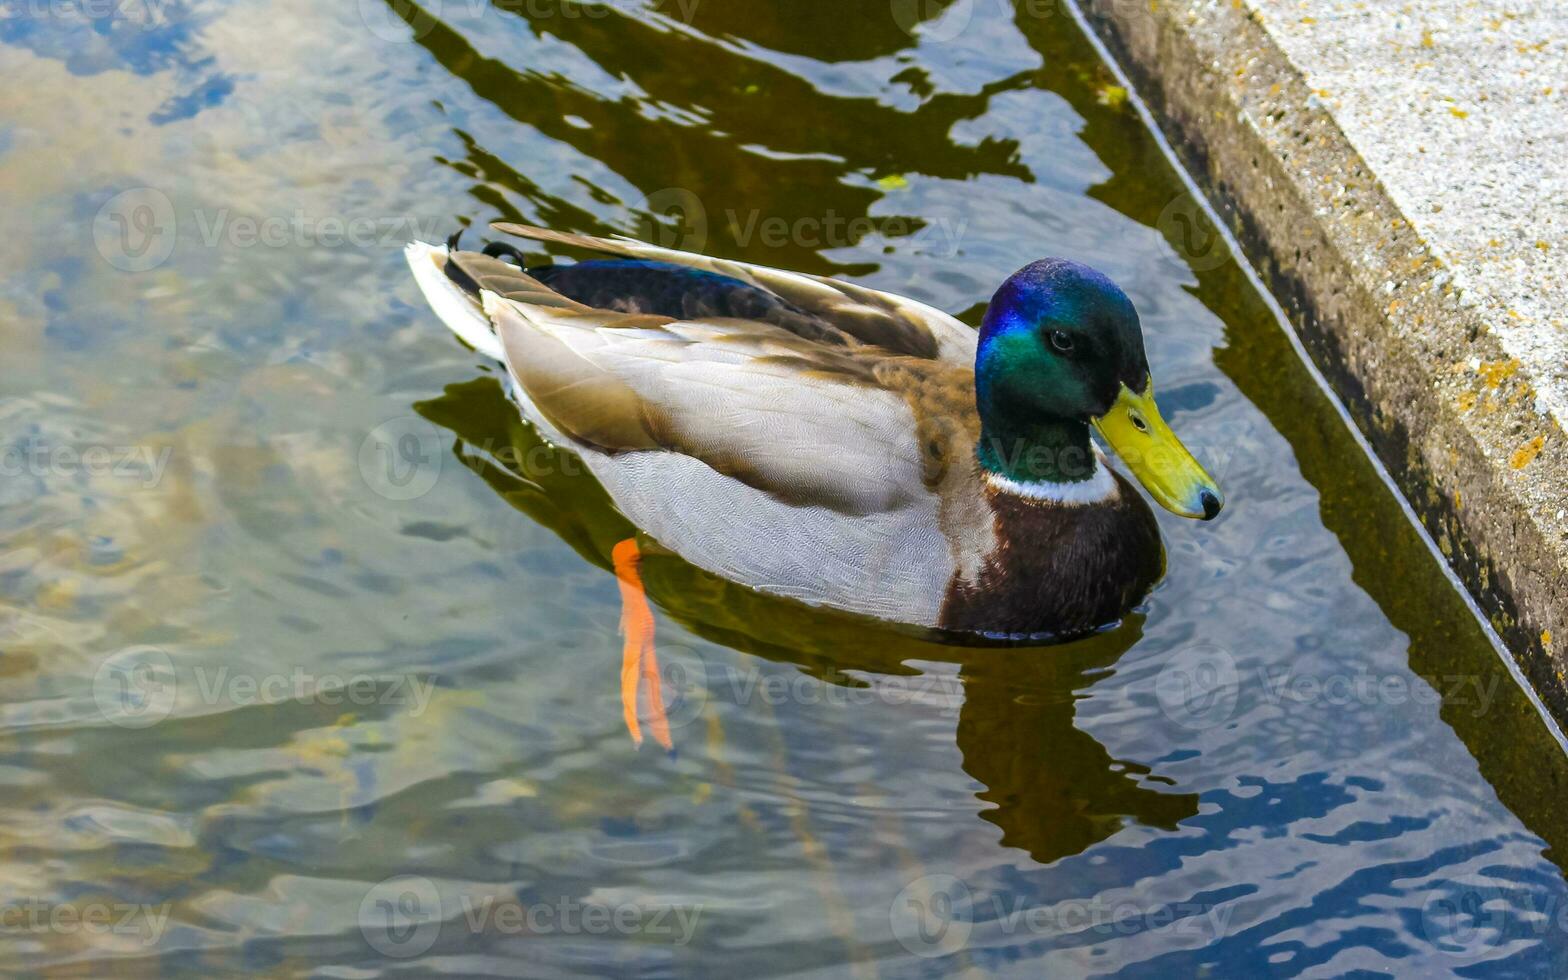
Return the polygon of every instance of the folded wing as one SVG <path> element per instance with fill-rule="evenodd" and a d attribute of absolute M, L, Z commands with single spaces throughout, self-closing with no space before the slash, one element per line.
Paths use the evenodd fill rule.
<path fill-rule="evenodd" d="M 625 238 L 601 238 L 503 222 L 492 225 L 496 230 L 528 239 L 585 249 L 607 254 L 666 262 L 721 274 L 767 289 L 793 304 L 820 317 L 864 343 L 877 345 L 895 353 L 973 366 L 977 332 L 943 311 L 901 296 L 838 280 L 664 248 Z"/>

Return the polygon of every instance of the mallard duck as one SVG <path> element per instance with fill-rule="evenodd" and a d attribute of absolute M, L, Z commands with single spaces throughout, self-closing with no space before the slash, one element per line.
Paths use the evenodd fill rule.
<path fill-rule="evenodd" d="M 1065 637 L 1111 624 L 1139 602 L 1164 573 L 1164 554 L 1153 512 L 1128 480 L 1109 467 L 1089 435 L 1095 429 L 1157 502 L 1181 516 L 1212 520 L 1224 502 L 1218 486 L 1173 434 L 1158 411 L 1137 312 L 1125 293 L 1103 274 L 1071 260 L 1048 257 L 1021 268 L 996 290 L 978 332 L 930 305 L 847 282 L 678 251 L 624 238 L 605 239 L 505 223 L 493 227 L 504 234 L 613 257 L 526 268 L 518 248 L 499 240 L 479 251 L 415 242 L 405 252 L 418 284 L 437 315 L 468 345 L 505 364 L 519 408 L 547 440 L 576 453 L 625 515 L 653 541 L 703 570 L 764 592 L 896 623 L 1004 637 Z M 636 683 L 653 684 L 652 618 L 641 596 L 635 538 L 611 555 L 622 586 L 627 637 L 621 689 L 634 738 Z"/>

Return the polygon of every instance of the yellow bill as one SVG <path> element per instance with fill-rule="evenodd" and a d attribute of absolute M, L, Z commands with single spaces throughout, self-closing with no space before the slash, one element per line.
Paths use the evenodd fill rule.
<path fill-rule="evenodd" d="M 1108 412 L 1092 421 L 1095 428 L 1157 502 L 1172 512 L 1187 517 L 1208 520 L 1216 516 L 1223 505 L 1223 497 L 1216 483 L 1177 438 L 1161 416 L 1154 400 L 1152 380 L 1141 394 L 1135 393 L 1124 384 L 1117 399 Z"/>

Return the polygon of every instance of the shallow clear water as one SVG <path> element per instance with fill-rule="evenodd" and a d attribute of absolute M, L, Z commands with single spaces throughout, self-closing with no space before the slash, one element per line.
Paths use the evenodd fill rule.
<path fill-rule="evenodd" d="M 0 785 L 0 967 L 5 973 L 600 976 L 1546 975 L 1568 971 L 1563 756 L 1277 326 L 1206 228 L 1111 79 L 1061 9 L 1039 4 L 698 0 L 614 4 L 131 0 L 117 5 L 17 0 L 0 7 L 0 202 L 8 219 L 0 297 Z M 1227 511 L 1208 526 L 1163 516 L 1170 575 L 1121 629 L 1057 649 L 958 648 L 752 596 L 666 558 L 647 561 L 677 752 L 633 748 L 619 718 L 618 591 L 606 555 L 628 529 L 577 465 L 524 430 L 490 367 L 451 338 L 420 300 L 399 255 L 402 242 L 504 217 L 595 233 L 617 231 L 901 291 L 975 319 L 995 284 L 1030 258 L 1068 254 L 1110 272 L 1139 305 L 1166 414 L 1227 490 Z"/>

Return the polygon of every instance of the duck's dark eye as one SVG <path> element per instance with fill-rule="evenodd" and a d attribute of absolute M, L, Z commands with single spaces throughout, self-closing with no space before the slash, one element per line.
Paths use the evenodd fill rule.
<path fill-rule="evenodd" d="M 1050 341 L 1052 345 L 1057 351 L 1065 353 L 1071 351 L 1074 345 L 1072 337 L 1063 331 L 1059 330 L 1053 330 L 1050 335 Z"/>

